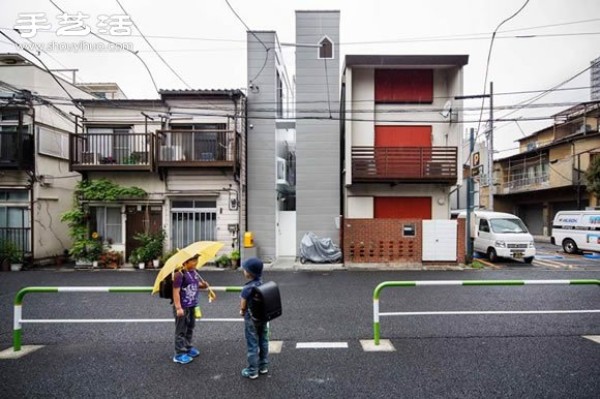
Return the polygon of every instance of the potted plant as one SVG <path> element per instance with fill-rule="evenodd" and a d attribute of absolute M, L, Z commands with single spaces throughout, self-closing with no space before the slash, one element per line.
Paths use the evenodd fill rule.
<path fill-rule="evenodd" d="M 224 254 L 217 258 L 215 262 L 217 266 L 217 267 L 221 267 L 225 268 L 230 266 L 231 265 L 231 261 L 230 257 L 226 254 Z"/>
<path fill-rule="evenodd" d="M 121 263 L 122 259 L 122 253 L 118 251 L 109 250 L 102 253 L 100 257 L 99 262 L 102 267 L 107 268 L 115 269 L 119 267 Z"/>
<path fill-rule="evenodd" d="M 163 252 L 163 248 L 164 244 L 165 234 L 163 230 L 156 233 L 140 233 L 135 235 L 134 239 L 138 241 L 142 245 L 137 249 L 139 250 L 138 254 L 140 261 L 146 263 L 152 262 L 155 264 L 154 260 L 158 261 L 161 256 Z"/>
<path fill-rule="evenodd" d="M 0 258 L 5 259 L 10 265 L 11 271 L 20 271 L 22 267 L 22 253 L 18 247 L 12 242 L 8 240 L 2 240 L 0 243 Z"/>
<path fill-rule="evenodd" d="M 238 268 L 240 265 L 240 251 L 238 250 L 233 250 L 230 255 L 232 266 L 232 267 L 234 270 Z"/>

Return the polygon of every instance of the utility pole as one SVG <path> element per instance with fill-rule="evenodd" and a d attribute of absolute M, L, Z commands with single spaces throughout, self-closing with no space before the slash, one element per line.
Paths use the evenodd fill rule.
<path fill-rule="evenodd" d="M 494 152 L 493 135 L 494 124 L 493 123 L 494 119 L 493 112 L 493 82 L 490 82 L 490 88 L 489 101 L 490 105 L 489 118 L 489 129 L 487 134 L 488 144 L 488 193 L 489 197 L 488 202 L 488 207 L 490 211 L 494 211 L 494 181 L 493 176 L 494 172 L 493 157 Z"/>
<path fill-rule="evenodd" d="M 466 262 L 467 264 L 471 263 L 473 258 L 473 243 L 471 239 L 471 227 L 472 213 L 474 205 L 474 187 L 472 174 L 473 168 L 473 158 L 472 154 L 474 150 L 474 128 L 470 128 L 469 139 L 469 176 L 467 180 L 467 203 L 466 226 L 466 249 L 467 247 Z"/>

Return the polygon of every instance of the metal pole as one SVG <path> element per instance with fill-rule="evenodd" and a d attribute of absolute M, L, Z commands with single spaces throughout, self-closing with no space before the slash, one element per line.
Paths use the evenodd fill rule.
<path fill-rule="evenodd" d="M 490 102 L 490 109 L 488 139 L 488 190 L 489 198 L 488 202 L 489 206 L 488 207 L 490 211 L 494 211 L 494 195 L 493 191 L 494 187 L 494 173 L 493 156 L 494 152 L 493 133 L 494 126 L 493 121 L 493 82 L 490 82 L 490 92 L 489 96 Z"/>
<path fill-rule="evenodd" d="M 473 177 L 472 178 L 473 169 L 472 160 L 472 156 L 474 149 L 474 128 L 470 128 L 469 139 L 469 161 L 470 171 L 469 176 L 467 180 L 467 204 L 466 227 L 466 247 L 467 251 L 466 262 L 467 264 L 472 262 L 473 256 L 473 243 L 471 239 L 471 222 L 474 200 Z"/>

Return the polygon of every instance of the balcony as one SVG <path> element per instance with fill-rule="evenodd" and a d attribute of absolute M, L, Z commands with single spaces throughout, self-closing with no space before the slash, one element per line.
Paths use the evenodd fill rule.
<path fill-rule="evenodd" d="M 159 143 L 157 154 L 157 163 L 159 168 L 172 167 L 216 167 L 233 168 L 237 160 L 236 136 L 234 131 L 224 130 L 185 130 L 163 130 L 158 132 Z"/>
<path fill-rule="evenodd" d="M 505 182 L 500 186 L 498 194 L 511 194 L 521 192 L 526 192 L 535 190 L 546 189 L 550 187 L 550 181 L 548 172 L 543 174 L 535 176 L 523 175 L 513 175 L 511 180 Z"/>
<path fill-rule="evenodd" d="M 71 169 L 75 171 L 149 171 L 154 170 L 155 139 L 153 134 L 145 133 L 90 133 L 70 136 L 70 161 Z"/>
<path fill-rule="evenodd" d="M 4 131 L 0 126 L 0 170 L 6 169 L 23 170 L 32 170 L 34 166 L 34 136 L 31 134 L 23 132 L 19 133 L 15 131 Z"/>
<path fill-rule="evenodd" d="M 357 146 L 352 148 L 352 183 L 428 183 L 455 184 L 457 179 L 457 147 L 367 147 Z"/>

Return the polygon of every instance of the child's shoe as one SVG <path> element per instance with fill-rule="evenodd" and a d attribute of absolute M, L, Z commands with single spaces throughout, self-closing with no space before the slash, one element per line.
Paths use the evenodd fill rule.
<path fill-rule="evenodd" d="M 173 357 L 173 362 L 181 364 L 187 364 L 193 361 L 193 358 L 184 353 L 182 354 L 178 354 Z"/>
<path fill-rule="evenodd" d="M 248 368 L 244 368 L 241 373 L 242 376 L 246 378 L 253 379 L 254 379 L 258 378 L 259 374 L 257 372 L 253 372 Z"/>
<path fill-rule="evenodd" d="M 269 370 L 268 369 L 268 365 L 261 365 L 259 368 L 259 374 L 267 374 Z"/>
<path fill-rule="evenodd" d="M 188 350 L 187 355 L 192 358 L 196 358 L 200 353 L 198 349 L 194 347 L 193 347 Z"/>

